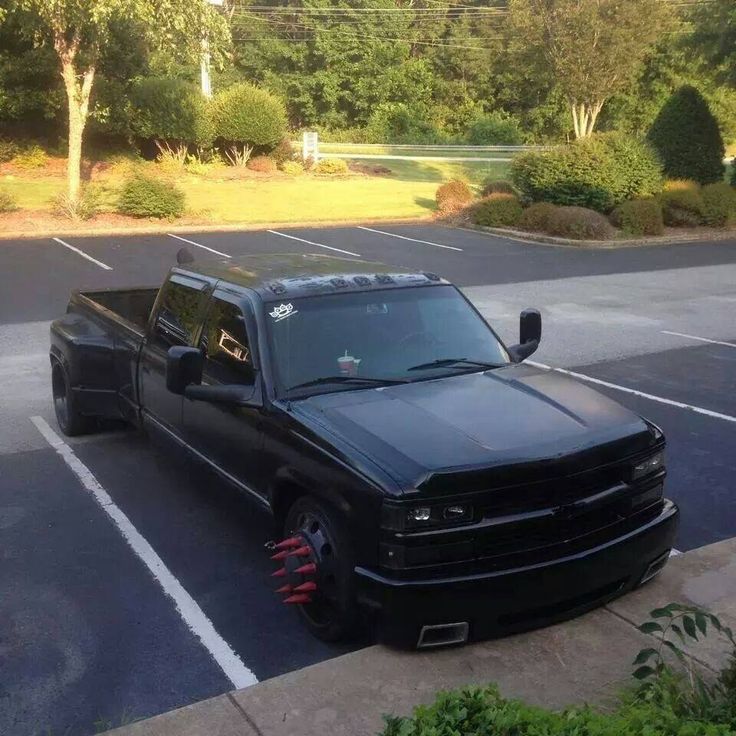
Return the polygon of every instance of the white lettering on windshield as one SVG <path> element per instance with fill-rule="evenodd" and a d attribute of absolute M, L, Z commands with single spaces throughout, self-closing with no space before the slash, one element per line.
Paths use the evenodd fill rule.
<path fill-rule="evenodd" d="M 280 321 L 286 318 L 298 313 L 298 310 L 294 310 L 293 304 L 289 303 L 290 304 L 282 304 L 275 307 L 269 314 L 276 322 Z"/>

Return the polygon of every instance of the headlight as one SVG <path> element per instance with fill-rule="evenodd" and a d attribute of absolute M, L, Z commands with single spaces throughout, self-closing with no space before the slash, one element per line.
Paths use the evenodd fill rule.
<path fill-rule="evenodd" d="M 662 450 L 637 463 L 633 466 L 631 475 L 633 482 L 663 469 L 664 469 L 665 459 L 664 451 Z"/>
<path fill-rule="evenodd" d="M 469 522 L 473 520 L 473 508 L 471 504 L 465 503 L 447 503 L 443 504 L 410 506 L 394 504 L 384 504 L 382 512 L 382 528 L 398 531 L 426 528 L 446 527 Z"/>

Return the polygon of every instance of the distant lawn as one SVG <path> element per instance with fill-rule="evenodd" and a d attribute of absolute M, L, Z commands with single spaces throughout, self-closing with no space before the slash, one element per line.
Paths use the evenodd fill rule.
<path fill-rule="evenodd" d="M 359 159 L 351 159 L 356 164 L 361 164 L 369 166 L 383 166 L 391 170 L 391 177 L 407 181 L 439 183 L 452 178 L 462 178 L 479 185 L 484 179 L 491 177 L 499 179 L 507 178 L 510 164 L 506 162 L 458 162 L 407 160 Z"/>

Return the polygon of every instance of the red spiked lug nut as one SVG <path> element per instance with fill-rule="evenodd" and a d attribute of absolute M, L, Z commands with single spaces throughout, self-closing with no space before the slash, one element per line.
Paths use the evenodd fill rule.
<path fill-rule="evenodd" d="M 316 572 L 317 568 L 315 563 L 308 563 L 304 565 L 293 571 L 298 574 L 313 574 Z"/>
<path fill-rule="evenodd" d="M 311 551 L 309 546 L 305 545 L 286 553 L 290 556 L 310 556 Z"/>
<path fill-rule="evenodd" d="M 280 594 L 287 594 L 292 592 L 293 588 L 290 584 L 286 584 L 275 590 L 275 593 Z"/>
<path fill-rule="evenodd" d="M 287 549 L 278 552 L 270 557 L 270 559 L 276 561 L 284 559 L 291 554 Z"/>
<path fill-rule="evenodd" d="M 312 602 L 310 596 L 303 594 L 293 595 L 286 598 L 283 602 L 286 604 L 304 604 Z"/>
<path fill-rule="evenodd" d="M 274 547 L 275 550 L 284 550 L 299 547 L 303 544 L 303 540 L 298 537 L 293 537 L 284 540 L 276 544 Z"/>
<path fill-rule="evenodd" d="M 287 575 L 287 571 L 285 567 L 282 567 L 271 574 L 272 577 L 284 577 Z"/>
<path fill-rule="evenodd" d="M 308 581 L 293 588 L 293 593 L 307 593 L 314 592 L 318 589 L 316 583 L 312 581 Z"/>

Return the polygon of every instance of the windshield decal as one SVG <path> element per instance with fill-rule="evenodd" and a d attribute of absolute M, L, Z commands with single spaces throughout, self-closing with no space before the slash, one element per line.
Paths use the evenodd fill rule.
<path fill-rule="evenodd" d="M 269 314 L 276 322 L 278 322 L 299 312 L 295 309 L 292 303 L 285 304 L 282 303 L 274 308 Z"/>

